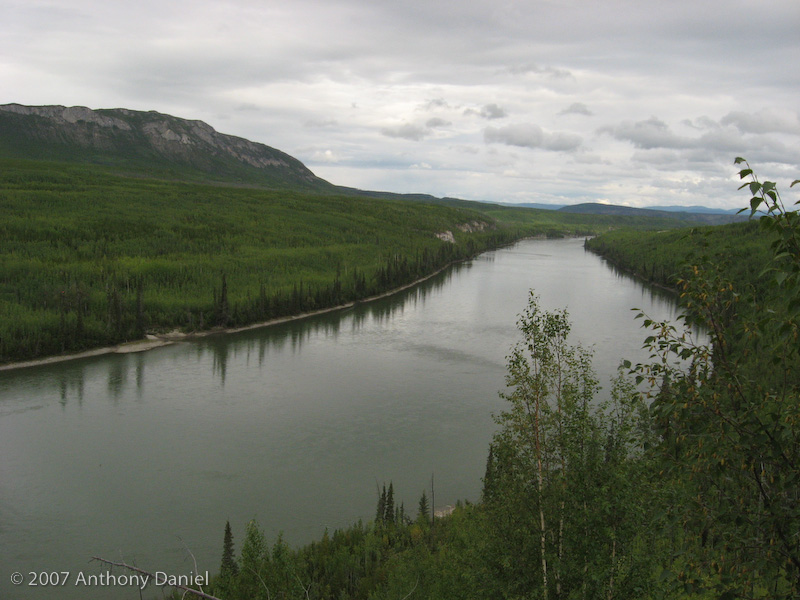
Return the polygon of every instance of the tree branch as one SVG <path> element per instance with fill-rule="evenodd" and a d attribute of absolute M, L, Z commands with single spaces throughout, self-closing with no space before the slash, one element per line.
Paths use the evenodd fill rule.
<path fill-rule="evenodd" d="M 149 577 L 155 580 L 156 575 L 153 573 L 137 567 L 129 565 L 123 562 L 116 562 L 96 556 L 93 556 L 91 560 L 126 569 Z M 190 593 L 207 600 L 223 600 L 215 596 L 210 595 L 190 587 L 178 584 L 168 584 L 171 586 L 184 591 L 186 593 Z"/>

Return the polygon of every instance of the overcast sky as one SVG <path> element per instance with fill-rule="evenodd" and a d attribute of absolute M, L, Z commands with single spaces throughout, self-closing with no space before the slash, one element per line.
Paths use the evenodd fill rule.
<path fill-rule="evenodd" d="M 738 192 L 733 158 L 744 155 L 759 173 L 785 187 L 800 176 L 800 0 L 681 0 L 278 0 L 0 0 L 0 103 L 53 104 L 157 111 L 210 123 L 216 130 L 267 144 L 299 158 L 318 175 L 334 183 L 359 188 L 509 202 L 573 203 L 595 201 L 641 206 L 672 204 L 734 208 L 747 204 L 746 192 Z M 797 191 L 785 189 L 784 200 L 796 201 Z"/>

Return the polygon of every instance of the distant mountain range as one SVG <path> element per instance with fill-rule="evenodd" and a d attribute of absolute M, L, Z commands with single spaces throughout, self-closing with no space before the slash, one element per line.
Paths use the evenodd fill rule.
<path fill-rule="evenodd" d="M 651 210 L 671 212 L 706 213 L 711 214 L 737 214 L 739 209 L 728 209 L 730 210 L 711 208 L 697 205 L 693 206 L 685 206 L 675 205 L 673 206 L 651 206 L 643 210 Z M 522 203 L 518 204 L 507 204 L 511 206 L 521 206 L 540 209 L 551 210 L 557 210 L 574 205 L 541 203 Z M 583 203 L 588 205 L 593 204 L 601 204 L 599 203 Z"/>
<path fill-rule="evenodd" d="M 696 223 L 715 225 L 747 220 L 748 216 L 729 212 L 709 212 L 684 210 L 683 207 L 663 207 L 659 209 L 646 209 L 596 203 L 585 203 L 560 207 L 558 211 L 565 212 L 583 214 L 643 216 L 670 218 Z M 691 207 L 696 209 L 701 207 Z"/>
<path fill-rule="evenodd" d="M 25 106 L 18 104 L 0 105 L 0 157 L 77 162 L 107 166 L 126 172 L 164 178 L 256 186 L 277 189 L 293 189 L 441 203 L 463 206 L 471 202 L 452 198 L 438 198 L 425 194 L 404 194 L 360 190 L 334 185 L 318 177 L 299 160 L 277 149 L 238 137 L 220 133 L 202 121 L 184 119 L 152 111 L 144 112 L 120 108 L 95 110 L 84 107 L 44 106 Z M 664 217 L 695 223 L 719 224 L 746 218 L 702 207 L 658 207 L 646 209 L 591 203 L 570 206 L 528 203 L 507 205 L 585 214 L 630 215 Z"/>
<path fill-rule="evenodd" d="M 722 224 L 736 221 L 747 220 L 747 215 L 738 215 L 738 209 L 732 209 L 728 210 L 711 208 L 703 206 L 654 206 L 646 208 L 639 208 L 597 203 L 584 203 L 573 205 L 534 203 L 524 203 L 512 205 L 539 209 L 586 214 L 634 215 L 666 217 L 708 224 Z"/>

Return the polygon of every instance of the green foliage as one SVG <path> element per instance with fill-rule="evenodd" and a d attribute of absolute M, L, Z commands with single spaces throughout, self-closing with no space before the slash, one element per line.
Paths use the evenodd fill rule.
<path fill-rule="evenodd" d="M 292 191 L 272 191 L 161 181 L 115 175 L 95 168 L 49 163 L 3 160 L 0 170 L 0 237 L 0 363 L 139 339 L 143 333 L 179 329 L 194 331 L 216 326 L 238 326 L 333 306 L 389 291 L 484 250 L 519 238 L 524 230 L 494 227 L 488 218 L 472 211 L 426 204 Z M 462 232 L 458 226 L 479 221 L 485 225 L 483 232 Z M 435 233 L 452 230 L 456 244 L 437 239 Z"/>
<path fill-rule="evenodd" d="M 326 530 L 320 541 L 293 550 L 279 536 L 270 549 L 256 523 L 248 523 L 239 563 L 240 569 L 227 580 L 221 576 L 215 580 L 214 594 L 227 600 L 262 598 L 350 599 L 395 598 L 394 590 L 403 590 L 403 596 L 414 590 L 422 597 L 460 597 L 449 592 L 445 595 L 440 578 L 444 563 L 453 568 L 448 557 L 456 542 L 471 526 L 471 507 L 461 507 L 450 517 L 438 519 L 435 537 L 426 534 L 418 524 L 400 518 L 388 528 L 385 523 L 357 524 L 329 535 Z"/>
<path fill-rule="evenodd" d="M 424 489 L 423 491 L 418 504 L 418 510 L 416 520 L 417 524 L 424 526 L 429 526 L 431 518 L 430 515 L 430 509 L 428 500 L 427 495 Z"/>
<path fill-rule="evenodd" d="M 229 596 L 233 591 L 235 582 L 239 573 L 239 567 L 235 557 L 233 537 L 229 521 L 226 521 L 223 543 L 223 550 L 219 574 L 215 584 L 215 588 L 221 596 Z"/>
<path fill-rule="evenodd" d="M 676 280 L 692 276 L 691 267 L 701 255 L 707 256 L 710 261 L 724 268 L 730 278 L 744 285 L 759 285 L 762 293 L 767 293 L 767 286 L 760 282 L 760 274 L 771 255 L 769 244 L 755 221 L 712 227 L 686 228 L 665 231 L 651 232 L 622 229 L 602 234 L 586 241 L 586 248 L 599 254 L 618 267 L 661 286 L 677 289 Z"/>
<path fill-rule="evenodd" d="M 264 541 L 249 525 L 240 563 L 259 575 L 260 591 L 250 587 L 241 568 L 232 598 L 268 597 L 389 599 L 411 597 L 448 598 L 697 598 L 796 598 L 800 592 L 800 479 L 800 419 L 796 295 L 798 264 L 796 220 L 777 201 L 777 189 L 764 183 L 760 188 L 775 207 L 762 220 L 763 231 L 779 234 L 765 240 L 775 258 L 763 254 L 764 240 L 753 237 L 754 225 L 736 225 L 696 234 L 657 234 L 658 241 L 681 246 L 690 264 L 674 268 L 685 314 L 677 323 L 657 323 L 641 315 L 651 332 L 646 341 L 652 360 L 632 368 L 652 401 L 649 407 L 638 387 L 622 374 L 613 382 L 609 401 L 599 403 L 590 352 L 568 342 L 570 327 L 566 311 L 544 312 L 533 294 L 517 325 L 523 338 L 508 356 L 507 409 L 496 418 L 500 427 L 489 449 L 481 504 L 457 508 L 453 515 L 429 527 L 427 495 L 423 493 L 415 523 L 398 517 L 392 484 L 379 495 L 375 522 L 324 535 L 322 541 L 293 552 L 279 539 L 272 553 L 252 551 Z M 725 239 L 744 239 L 754 251 L 735 265 L 718 259 L 731 253 L 722 245 Z M 698 342 L 697 329 L 704 330 L 708 343 Z M 609 236 L 624 245 L 629 234 Z M 767 282 L 756 277 L 761 272 L 772 274 Z"/>
<path fill-rule="evenodd" d="M 683 501 L 675 507 L 676 518 L 683 523 L 687 566 L 681 577 L 688 585 L 711 587 L 728 597 L 765 598 L 796 598 L 800 592 L 800 433 L 800 393 L 797 294 L 797 274 L 800 269 L 800 252 L 797 213 L 785 210 L 774 182 L 758 183 L 749 167 L 740 171 L 741 178 L 752 177 L 750 209 L 753 214 L 765 203 L 768 211 L 759 221 L 774 255 L 761 264 L 761 271 L 773 275 L 756 286 L 744 286 L 728 277 L 727 271 L 702 256 L 691 268 L 690 276 L 679 281 L 688 327 L 643 320 L 653 333 L 647 340 L 653 362 L 638 367 L 639 376 L 649 382 L 654 400 L 652 409 L 662 441 L 660 447 L 668 478 L 684 493 Z M 699 327 L 708 335 L 708 343 L 698 343 L 691 329 Z M 769 293 L 758 292 L 768 286 Z"/>
<path fill-rule="evenodd" d="M 655 540 L 646 527 L 653 496 L 647 482 L 651 465 L 644 457 L 644 444 L 650 440 L 647 409 L 635 388 L 621 377 L 614 385 L 610 402 L 596 405 L 595 395 L 599 386 L 591 367 L 591 353 L 580 347 L 567 344 L 570 327 L 566 311 L 544 312 L 533 294 L 518 323 L 523 339 L 509 355 L 507 383 L 510 391 L 503 395 L 511 407 L 497 417 L 501 428 L 494 441 L 487 467 L 484 491 L 491 551 L 488 559 L 498 573 L 508 574 L 494 579 L 495 595 L 505 597 L 587 598 L 630 597 L 654 586 L 652 562 Z"/>

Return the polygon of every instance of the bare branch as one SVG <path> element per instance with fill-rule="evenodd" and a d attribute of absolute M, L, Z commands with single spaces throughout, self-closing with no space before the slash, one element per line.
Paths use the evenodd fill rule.
<path fill-rule="evenodd" d="M 404 596 L 402 600 L 407 600 L 413 593 L 417 587 L 419 582 L 419 578 L 418 576 L 414 586 L 410 592 L 405 596 Z"/>
<path fill-rule="evenodd" d="M 193 561 L 194 567 L 194 573 L 199 573 L 199 570 L 196 559 L 194 555 L 185 543 L 181 538 L 179 538 L 185 549 L 191 557 Z M 204 593 L 202 586 L 198 582 L 198 586 L 200 589 L 200 591 Z"/>
<path fill-rule="evenodd" d="M 153 573 L 137 567 L 129 565 L 123 562 L 116 562 L 96 556 L 93 556 L 91 560 L 122 568 L 144 575 L 155 580 L 156 575 Z M 210 595 L 198 590 L 179 584 L 169 584 L 170 586 L 184 591 L 184 593 L 190 593 L 207 600 L 223 600 L 215 596 Z"/>

